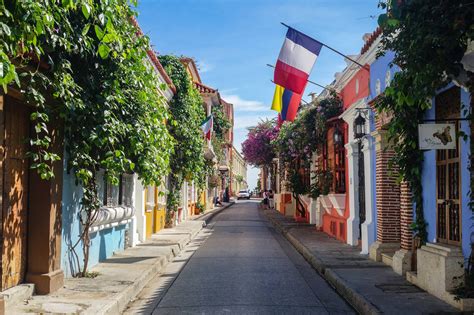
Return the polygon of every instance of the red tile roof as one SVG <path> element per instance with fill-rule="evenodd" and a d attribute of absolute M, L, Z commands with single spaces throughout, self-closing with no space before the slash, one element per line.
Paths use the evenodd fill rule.
<path fill-rule="evenodd" d="M 369 36 L 361 50 L 361 55 L 368 51 L 368 50 L 374 42 L 382 32 L 382 29 L 379 27 L 377 27 L 375 31 Z"/>

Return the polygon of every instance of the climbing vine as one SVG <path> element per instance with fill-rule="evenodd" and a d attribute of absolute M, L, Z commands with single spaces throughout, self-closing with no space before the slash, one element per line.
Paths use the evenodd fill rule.
<path fill-rule="evenodd" d="M 213 124 L 212 145 L 218 161 L 224 161 L 224 151 L 226 143 L 225 135 L 231 127 L 229 120 L 225 116 L 223 107 L 221 104 L 212 106 Z"/>
<path fill-rule="evenodd" d="M 382 28 L 382 51 L 395 51 L 393 63 L 401 68 L 402 72 L 395 74 L 391 86 L 386 89 L 384 95 L 379 98 L 376 105 L 380 111 L 394 113 L 388 127 L 388 134 L 394 145 L 395 157 L 393 162 L 398 165 L 400 178 L 410 184 L 415 205 L 416 219 L 413 227 L 423 244 L 427 239 L 426 224 L 423 215 L 422 190 L 421 182 L 423 154 L 418 150 L 417 127 L 422 120 L 424 112 L 431 106 L 430 99 L 436 95 L 436 91 L 444 87 L 453 80 L 473 91 L 473 73 L 463 66 L 462 60 L 468 45 L 472 41 L 474 33 L 472 26 L 474 17 L 472 3 L 461 0 L 444 0 L 435 2 L 427 0 L 389 0 L 380 2 L 379 6 L 388 12 L 379 16 L 379 23 Z"/>
<path fill-rule="evenodd" d="M 167 201 L 168 219 L 170 219 L 172 212 L 177 210 L 180 199 L 180 190 L 185 179 L 190 182 L 194 180 L 198 187 L 202 187 L 204 183 L 206 169 L 203 150 L 204 146 L 204 138 L 200 126 L 205 117 L 203 102 L 198 90 L 193 86 L 191 77 L 188 73 L 178 57 L 169 55 L 167 56 L 159 56 L 160 61 L 172 80 L 176 88 L 176 92 L 170 104 L 170 118 L 167 125 L 170 133 L 175 140 L 175 148 L 170 160 L 169 189 Z"/>
<path fill-rule="evenodd" d="M 19 88 L 33 109 L 31 116 L 34 132 L 30 140 L 30 151 L 31 167 L 37 170 L 43 179 L 50 179 L 54 176 L 53 166 L 60 158 L 60 154 L 52 150 L 51 132 L 56 127 L 51 121 L 61 121 L 64 134 L 68 169 L 72 172 L 83 191 L 81 215 L 82 231 L 78 242 L 70 247 L 72 252 L 80 242 L 84 256 L 84 262 L 78 276 L 84 276 L 87 272 L 90 243 L 89 230 L 97 215 L 97 211 L 102 203 L 99 199 L 96 178 L 97 170 L 104 169 L 107 182 L 118 185 L 120 174 L 133 171 L 147 184 L 159 184 L 162 177 L 167 171 L 172 147 L 172 140 L 163 122 L 167 119 L 167 111 L 159 89 L 159 82 L 151 65 L 145 62 L 149 48 L 148 37 L 140 36 L 132 20 L 135 14 L 136 1 L 119 0 L 99 1 L 85 0 L 71 1 L 26 0 L 22 1 L 0 1 L 0 82 L 5 92 L 11 87 Z"/>

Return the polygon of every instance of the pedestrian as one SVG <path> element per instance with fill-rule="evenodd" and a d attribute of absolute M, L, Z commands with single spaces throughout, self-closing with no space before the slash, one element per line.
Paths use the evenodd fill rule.
<path fill-rule="evenodd" d="M 265 207 L 268 205 L 268 201 L 269 201 L 268 197 L 268 193 L 267 190 L 264 190 L 263 197 L 263 203 Z"/>
<path fill-rule="evenodd" d="M 214 206 L 218 206 L 216 205 L 222 206 L 222 202 L 220 201 L 218 196 L 215 196 L 214 199 Z"/>
<path fill-rule="evenodd" d="M 268 193 L 269 207 L 272 209 L 274 209 L 274 195 L 272 190 L 269 190 Z"/>

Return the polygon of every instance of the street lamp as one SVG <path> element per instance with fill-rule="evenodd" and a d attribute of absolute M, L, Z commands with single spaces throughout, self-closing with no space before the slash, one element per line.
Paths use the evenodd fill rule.
<path fill-rule="evenodd" d="M 358 115 L 354 121 L 354 138 L 356 139 L 360 139 L 366 135 L 366 121 L 364 117 L 362 117 L 362 113 L 359 111 Z"/>
<path fill-rule="evenodd" d="M 359 206 L 359 239 L 363 239 L 362 238 L 361 224 L 366 220 L 365 213 L 366 209 L 365 204 L 365 169 L 364 171 L 365 164 L 364 159 L 364 155 L 362 151 L 363 145 L 362 141 L 363 137 L 367 135 L 366 124 L 366 118 L 368 118 L 368 111 L 364 111 L 364 109 L 357 109 L 358 115 L 354 121 L 354 137 L 358 143 L 358 184 Z M 365 119 L 363 115 L 366 117 Z"/>

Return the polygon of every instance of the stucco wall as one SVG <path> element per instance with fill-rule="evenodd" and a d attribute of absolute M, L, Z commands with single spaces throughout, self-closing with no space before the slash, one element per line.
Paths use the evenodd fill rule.
<path fill-rule="evenodd" d="M 61 255 L 61 267 L 67 277 L 71 277 L 77 270 L 77 262 L 69 249 L 71 245 L 75 244 L 79 237 L 80 233 L 80 223 L 79 219 L 80 203 L 82 196 L 80 187 L 75 184 L 74 174 L 68 174 L 64 166 L 62 203 L 62 232 Z M 125 232 L 128 224 L 102 230 L 91 234 L 91 242 L 89 264 L 90 268 L 99 262 L 113 255 L 115 251 L 123 250 L 125 242 Z M 75 250 L 78 256 L 80 265 L 84 264 L 83 263 L 82 244 L 78 244 Z"/>

